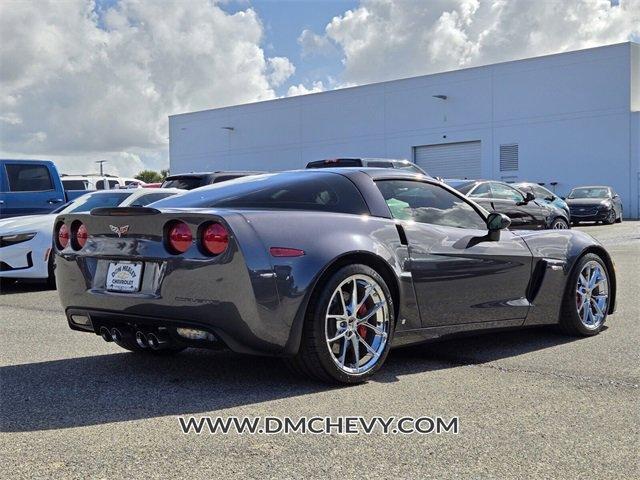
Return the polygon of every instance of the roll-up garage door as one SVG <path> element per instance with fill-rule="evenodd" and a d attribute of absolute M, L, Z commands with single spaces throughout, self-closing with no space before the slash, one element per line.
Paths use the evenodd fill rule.
<path fill-rule="evenodd" d="M 430 175 L 445 178 L 469 179 L 476 178 L 481 178 L 481 141 L 464 142 L 421 146 L 414 147 L 414 160 L 417 165 L 421 167 Z"/>

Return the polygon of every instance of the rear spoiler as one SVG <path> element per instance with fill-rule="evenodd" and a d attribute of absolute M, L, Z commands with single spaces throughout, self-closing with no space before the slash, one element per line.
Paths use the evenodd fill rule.
<path fill-rule="evenodd" d="M 157 209 L 148 207 L 99 207 L 91 210 L 90 213 L 93 216 L 131 216 L 154 215 L 161 214 L 161 211 Z"/>

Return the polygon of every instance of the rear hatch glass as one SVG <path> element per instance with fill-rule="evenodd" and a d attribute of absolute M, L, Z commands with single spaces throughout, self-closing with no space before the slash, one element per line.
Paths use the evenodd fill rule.
<path fill-rule="evenodd" d="M 198 176 L 177 176 L 173 177 L 168 177 L 163 183 L 161 187 L 164 188 L 177 188 L 181 189 L 190 190 L 203 186 L 207 184 L 206 177 Z"/>

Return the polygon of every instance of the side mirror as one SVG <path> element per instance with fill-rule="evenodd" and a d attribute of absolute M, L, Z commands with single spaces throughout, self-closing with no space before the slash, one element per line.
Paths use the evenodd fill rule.
<path fill-rule="evenodd" d="M 550 202 L 553 202 L 557 197 L 554 195 L 552 195 L 547 197 L 544 199 Z"/>
<path fill-rule="evenodd" d="M 566 200 L 566 198 L 567 197 L 564 196 L 560 197 L 562 200 Z"/>
<path fill-rule="evenodd" d="M 526 192 L 525 194 L 525 198 L 524 202 L 527 203 L 531 202 L 531 201 L 535 200 L 535 196 L 530 192 Z"/>
<path fill-rule="evenodd" d="M 508 228 L 511 223 L 510 218 L 506 215 L 499 213 L 489 213 L 486 224 L 489 232 L 498 232 L 501 230 Z"/>

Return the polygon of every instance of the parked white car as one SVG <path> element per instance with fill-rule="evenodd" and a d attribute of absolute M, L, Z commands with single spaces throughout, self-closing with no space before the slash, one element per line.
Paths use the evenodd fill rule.
<path fill-rule="evenodd" d="M 16 217 L 0 220 L 0 279 L 45 279 L 54 284 L 53 267 L 51 251 L 53 239 L 53 231 L 55 218 L 60 213 L 86 212 L 98 207 L 133 206 L 144 206 L 172 195 L 185 192 L 180 189 L 119 189 L 95 191 L 85 194 L 49 214 Z"/>
<path fill-rule="evenodd" d="M 61 180 L 66 190 L 98 190 L 126 188 L 136 188 L 143 187 L 147 184 L 139 179 L 124 177 L 111 177 L 91 175 L 65 175 L 61 175 Z"/>

